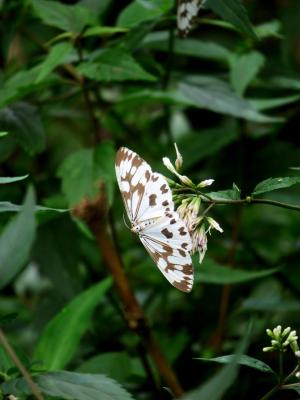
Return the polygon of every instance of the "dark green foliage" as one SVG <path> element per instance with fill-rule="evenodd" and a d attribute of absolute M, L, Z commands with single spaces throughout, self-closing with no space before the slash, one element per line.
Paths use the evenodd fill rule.
<path fill-rule="evenodd" d="M 300 331 L 300 246 L 300 141 L 298 132 L 300 121 L 299 0 L 277 1 L 205 0 L 188 38 L 180 39 L 177 32 L 175 0 L 98 1 L 3 0 L 0 5 L 0 325 L 22 363 L 38 384 L 45 398 L 112 400 L 156 400 L 177 398 L 170 387 L 162 380 L 156 364 L 147 352 L 146 329 L 127 328 L 134 317 L 120 296 L 108 268 L 107 249 L 78 216 L 78 207 L 96 199 L 100 192 L 105 222 L 98 233 L 107 232 L 115 256 L 119 259 L 156 339 L 186 392 L 183 400 L 259 399 L 276 384 L 278 362 L 276 353 L 263 353 L 262 348 L 269 345 L 265 330 L 280 324 Z M 165 156 L 175 161 L 174 141 L 183 156 L 182 173 L 197 183 L 214 178 L 213 186 L 202 190 L 215 203 L 207 214 L 218 221 L 225 232 L 210 231 L 207 254 L 200 266 L 198 252 L 193 257 L 195 283 L 191 294 L 180 293 L 166 281 L 140 243 L 126 226 L 125 210 L 116 183 L 114 161 L 116 150 L 121 146 L 129 147 L 146 160 L 154 170 L 174 179 L 160 160 Z M 0 398 L 8 393 L 26 399 L 32 391 L 4 348 L 0 334 Z M 283 390 L 276 394 L 277 399 L 296 399 L 299 383 L 292 379 L 294 391 Z M 283 367 L 286 375 L 296 366 L 292 353 L 286 351 Z M 200 212 L 206 211 L 205 197 Z M 247 328 L 250 319 L 253 323 L 250 333 Z"/>

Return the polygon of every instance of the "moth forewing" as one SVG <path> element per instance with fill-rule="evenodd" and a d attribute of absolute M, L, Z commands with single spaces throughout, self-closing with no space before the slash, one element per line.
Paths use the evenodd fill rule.
<path fill-rule="evenodd" d="M 116 169 L 117 179 L 128 216 L 132 225 L 131 230 L 138 235 L 141 241 L 159 269 L 172 285 L 185 292 L 189 292 L 192 288 L 193 282 L 193 276 L 192 261 L 190 255 L 192 244 L 190 235 L 184 223 L 174 209 L 174 204 L 172 198 L 172 193 L 166 179 L 160 174 L 153 172 L 149 164 L 134 152 L 122 146 L 117 153 L 116 158 Z"/>

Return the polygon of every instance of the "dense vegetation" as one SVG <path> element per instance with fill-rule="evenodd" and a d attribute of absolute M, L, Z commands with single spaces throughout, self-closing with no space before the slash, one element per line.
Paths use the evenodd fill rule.
<path fill-rule="evenodd" d="M 298 133 L 300 117 L 300 1 L 205 0 L 189 36 L 180 38 L 176 29 L 176 0 L 97 1 L 0 0 L 0 162 L 0 399 L 12 394 L 20 398 L 105 399 L 169 399 L 181 397 L 186 400 L 249 399 L 298 399 L 300 391 L 297 374 L 297 340 L 292 335 L 289 343 L 284 343 L 290 332 L 269 332 L 276 351 L 262 352 L 271 342 L 265 331 L 280 325 L 300 332 L 300 203 L 299 198 L 300 142 Z M 214 178 L 212 186 L 204 188 L 200 213 L 206 212 L 219 223 L 224 232 L 211 231 L 208 235 L 208 249 L 201 265 L 197 252 L 193 257 L 195 284 L 190 294 L 183 293 L 171 286 L 156 267 L 139 240 L 124 224 L 125 211 L 116 182 L 114 163 L 116 151 L 122 145 L 134 150 L 156 170 L 181 184 L 163 165 L 162 158 L 166 156 L 175 161 L 174 141 L 183 157 L 182 173 L 196 183 Z M 173 192 L 188 198 L 199 191 L 177 186 Z M 223 355 L 233 356 L 207 362 Z"/>

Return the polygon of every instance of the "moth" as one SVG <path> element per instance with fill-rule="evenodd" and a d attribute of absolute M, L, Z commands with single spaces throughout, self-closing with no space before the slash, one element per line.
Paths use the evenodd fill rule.
<path fill-rule="evenodd" d="M 177 25 L 180 37 L 186 37 L 190 30 L 191 30 L 192 26 L 201 6 L 204 2 L 205 1 L 197 0 L 178 0 L 177 15 Z"/>
<path fill-rule="evenodd" d="M 188 230 L 176 211 L 174 209 L 171 190 L 165 178 L 160 174 L 152 171 L 148 163 L 137 154 L 126 147 L 121 147 L 116 154 L 115 166 L 117 179 L 127 214 L 131 224 L 131 231 L 136 233 L 147 251 L 161 272 L 172 285 L 183 292 L 190 292 L 193 285 L 193 270 L 190 252 L 192 249 L 192 241 Z"/>

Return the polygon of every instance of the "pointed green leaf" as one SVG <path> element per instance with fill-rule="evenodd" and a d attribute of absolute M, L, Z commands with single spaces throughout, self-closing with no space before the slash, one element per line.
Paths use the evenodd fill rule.
<path fill-rule="evenodd" d="M 260 111 L 269 110 L 290 104 L 296 102 L 300 101 L 300 95 L 292 95 L 290 96 L 281 97 L 275 98 L 259 98 L 255 99 L 253 98 L 249 99 L 249 101 L 256 109 Z"/>
<path fill-rule="evenodd" d="M 61 399 L 74 400 L 133 400 L 131 394 L 115 381 L 103 375 L 97 374 L 83 374 L 66 371 L 59 371 L 36 375 L 34 377 L 34 381 L 38 384 L 39 388 L 44 395 Z M 31 391 L 26 382 L 22 377 L 5 383 L 0 386 L 4 393 L 13 394 L 18 397 L 22 397 L 25 395 L 30 395 Z"/>
<path fill-rule="evenodd" d="M 62 64 L 65 62 L 66 58 L 71 52 L 73 50 L 73 46 L 69 42 L 65 42 L 63 43 L 59 43 L 52 47 L 49 53 L 45 59 L 40 65 L 39 63 L 40 71 L 36 78 L 35 83 L 39 83 L 41 81 L 53 71 L 57 66 Z"/>
<path fill-rule="evenodd" d="M 106 141 L 102 143 L 93 149 L 83 149 L 69 155 L 63 162 L 58 171 L 58 175 L 62 180 L 62 188 L 71 206 L 76 204 L 85 197 L 94 197 L 99 191 L 99 185 L 101 181 L 105 182 L 109 197 L 110 202 L 112 202 L 112 197 L 115 180 L 114 165 L 115 151 L 111 142 Z"/>
<path fill-rule="evenodd" d="M 23 175 L 25 176 L 13 177 L 0 177 L 0 184 L 5 184 L 14 182 L 26 179 L 29 176 L 27 175 Z"/>
<path fill-rule="evenodd" d="M 69 303 L 48 323 L 39 340 L 34 354 L 34 358 L 42 362 L 45 368 L 52 370 L 64 368 L 71 359 L 75 351 L 82 336 L 89 326 L 92 314 L 95 308 L 101 301 L 113 282 L 108 278 L 103 280 L 99 283 L 91 287 L 76 297 Z"/>
<path fill-rule="evenodd" d="M 212 76 L 196 75 L 194 76 L 190 76 L 186 79 L 178 83 L 177 91 L 181 96 L 183 101 L 185 100 L 195 107 L 212 110 L 211 111 L 218 113 L 230 115 L 252 121 L 261 122 L 279 122 L 280 119 L 267 116 L 258 112 L 251 104 L 250 102 L 242 98 L 235 93 L 226 82 Z"/>
<path fill-rule="evenodd" d="M 175 38 L 174 43 L 173 53 L 198 58 L 200 58 L 218 61 L 228 62 L 228 61 L 232 55 L 231 51 L 226 47 L 218 43 L 211 41 L 206 41 L 198 39 L 188 38 L 183 40 Z M 157 32 L 152 32 L 145 37 L 142 43 L 143 47 L 150 48 L 156 50 L 168 52 L 169 50 L 169 31 L 155 31 Z"/>
<path fill-rule="evenodd" d="M 206 0 L 204 3 L 204 7 L 210 9 L 226 21 L 230 22 L 233 25 L 241 32 L 251 37 L 257 41 L 257 38 L 247 14 L 247 12 L 241 0 Z"/>
<path fill-rule="evenodd" d="M 94 26 L 85 30 L 83 37 L 98 36 L 108 36 L 116 34 L 123 33 L 127 32 L 128 30 L 129 29 L 120 27 L 100 26 Z"/>
<path fill-rule="evenodd" d="M 240 270 L 242 269 L 232 268 L 220 265 L 216 263 L 210 258 L 206 257 L 201 265 L 197 269 L 195 276 L 195 281 L 198 282 L 216 284 L 232 284 L 246 282 L 255 279 L 259 279 L 273 274 L 277 272 L 278 268 L 256 271 Z M 194 266 L 198 261 L 197 257 L 195 256 Z"/>
<path fill-rule="evenodd" d="M 14 204 L 10 202 L 0 202 L 0 212 L 17 212 L 21 211 L 22 207 L 22 206 Z M 52 208 L 36 205 L 34 209 L 36 211 L 49 211 L 62 212 L 66 212 L 70 210 L 66 209 L 60 209 Z"/>
<path fill-rule="evenodd" d="M 36 107 L 24 102 L 17 102 L 7 107 L 0 110 L 0 129 L 7 130 L 10 132 L 10 136 L 14 136 L 17 141 L 25 150 L 31 154 L 34 154 L 43 150 L 45 143 L 45 133 L 42 121 L 39 115 Z"/>
<path fill-rule="evenodd" d="M 210 192 L 206 194 L 214 200 L 238 200 L 241 198 L 240 195 L 240 190 L 233 182 L 233 189 L 223 190 L 224 191 Z"/>
<path fill-rule="evenodd" d="M 230 76 L 231 83 L 238 95 L 242 96 L 249 85 L 252 81 L 257 75 L 263 66 L 265 61 L 264 56 L 260 53 L 256 51 L 252 51 L 250 52 L 239 56 L 232 59 L 231 67 Z"/>
<path fill-rule="evenodd" d="M 141 23 L 146 21 L 158 19 L 162 16 L 172 8 L 174 4 L 173 0 L 135 0 L 129 4 L 126 8 L 124 8 L 118 18 L 117 23 L 118 26 L 126 27 L 131 28 Z"/>
<path fill-rule="evenodd" d="M 238 346 L 237 351 L 230 363 L 217 372 L 215 375 L 210 378 L 199 387 L 184 395 L 179 399 L 184 400 L 207 400 L 205 399 L 219 400 L 223 399 L 226 391 L 228 390 L 235 380 L 237 376 L 239 368 L 239 360 L 242 355 L 245 351 L 248 344 L 251 328 L 250 330 L 251 325 L 249 325 L 248 331 L 242 337 Z"/>
<path fill-rule="evenodd" d="M 25 200 L 20 213 L 5 227 L 0 237 L 0 289 L 6 286 L 22 268 L 28 259 L 29 253 L 34 240 L 36 227 L 34 215 L 35 198 L 34 193 L 32 188 L 30 188 L 27 193 Z"/>
<path fill-rule="evenodd" d="M 259 370 L 263 372 L 271 373 L 275 374 L 271 367 L 262 361 L 254 358 L 247 355 L 241 355 L 238 360 L 238 364 L 243 365 Z M 233 353 L 232 355 L 228 355 L 209 359 L 207 358 L 195 358 L 198 360 L 208 362 L 214 362 L 224 364 L 230 364 L 233 360 L 235 356 Z"/>
<path fill-rule="evenodd" d="M 77 5 L 67 5 L 56 1 L 44 0 L 31 0 L 32 5 L 35 13 L 39 18 L 41 18 L 44 24 L 56 27 L 65 31 L 79 34 L 85 26 L 89 25 L 93 25 L 96 21 L 96 17 L 88 8 Z"/>
<path fill-rule="evenodd" d="M 111 49 L 105 51 L 94 60 L 84 62 L 80 64 L 77 69 L 83 75 L 94 80 L 107 82 L 114 81 L 121 81 L 132 80 L 136 81 L 140 80 L 149 81 L 155 81 L 156 77 L 144 70 L 129 53 L 119 49 Z"/>
<path fill-rule="evenodd" d="M 261 182 L 257 184 L 252 193 L 252 195 L 256 195 L 280 189 L 289 187 L 298 183 L 300 183 L 300 177 L 282 177 L 277 178 L 270 178 Z"/>

